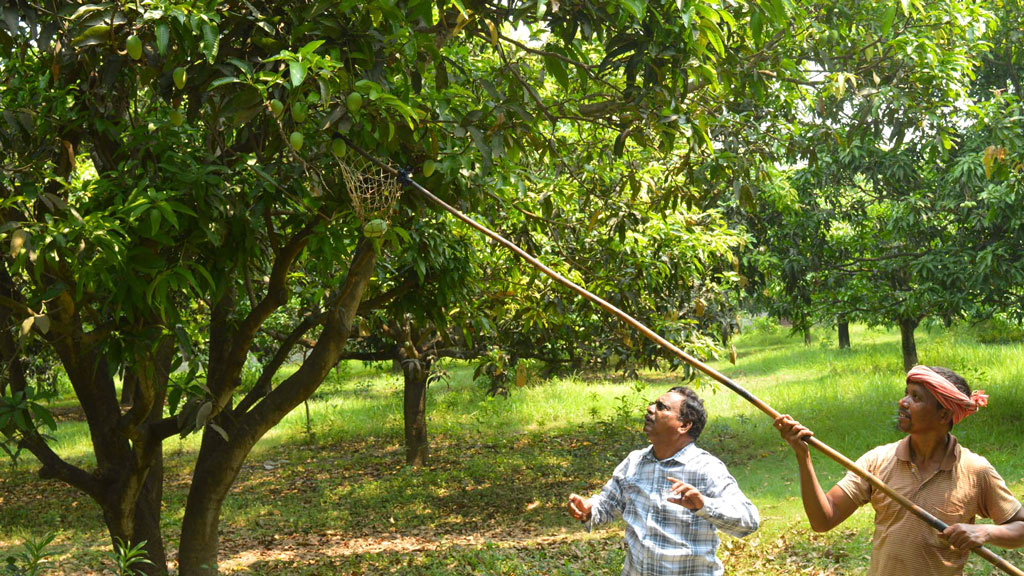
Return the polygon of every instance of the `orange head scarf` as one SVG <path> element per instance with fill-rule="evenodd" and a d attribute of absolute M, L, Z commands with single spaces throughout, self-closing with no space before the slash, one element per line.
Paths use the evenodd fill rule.
<path fill-rule="evenodd" d="M 907 373 L 906 382 L 923 385 L 929 389 L 943 407 L 952 411 L 954 424 L 956 424 L 988 403 L 988 397 L 983 390 L 974 390 L 970 397 L 966 395 L 945 378 L 925 365 L 919 365 L 914 367 Z"/>

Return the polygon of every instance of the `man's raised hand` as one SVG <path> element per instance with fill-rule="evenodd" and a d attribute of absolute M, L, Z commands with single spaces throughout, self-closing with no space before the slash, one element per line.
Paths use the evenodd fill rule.
<path fill-rule="evenodd" d="M 678 479 L 669 476 L 668 479 L 672 484 L 671 492 L 677 496 L 674 498 L 668 498 L 669 501 L 694 511 L 704 508 L 704 498 L 701 492 L 697 488 Z"/>

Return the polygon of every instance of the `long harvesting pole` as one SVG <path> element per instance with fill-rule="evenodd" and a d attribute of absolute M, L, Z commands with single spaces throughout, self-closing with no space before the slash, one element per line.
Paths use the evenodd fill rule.
<path fill-rule="evenodd" d="M 409 177 L 407 173 L 399 171 L 375 158 L 350 141 L 352 148 L 373 163 L 399 178 L 402 182 L 416 190 L 423 197 L 499 244 L 505 247 L 543 273 L 617 317 L 657 344 L 670 351 L 688 364 L 732 390 L 773 419 L 777 419 L 781 414 L 756 396 L 723 374 L 687 353 L 611 303 L 585 289 L 544 264 L 512 242 L 479 223 L 439 198 Z M 806 443 L 847 469 L 861 477 L 938 531 L 942 531 L 949 527 L 946 523 L 892 489 L 879 479 L 839 452 L 812 436 L 805 439 Z M 1006 573 L 1015 576 L 1024 576 L 1024 572 L 1019 569 L 987 548 L 979 547 L 971 550 Z"/>

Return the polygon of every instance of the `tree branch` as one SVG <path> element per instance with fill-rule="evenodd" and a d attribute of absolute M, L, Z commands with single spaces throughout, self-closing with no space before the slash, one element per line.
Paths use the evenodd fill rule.
<path fill-rule="evenodd" d="M 103 486 L 97 477 L 63 460 L 36 434 L 24 437 L 21 441 L 21 445 L 28 450 L 43 464 L 38 472 L 38 476 L 43 479 L 56 479 L 64 482 L 81 490 L 98 501 L 102 501 L 103 495 Z"/>
<path fill-rule="evenodd" d="M 272 269 L 266 293 L 263 298 L 242 321 L 230 339 L 222 364 L 213 364 L 211 357 L 211 369 L 209 373 L 208 385 L 214 404 L 213 417 L 226 406 L 237 383 L 247 355 L 260 328 L 273 312 L 288 302 L 288 274 L 292 265 L 307 244 L 315 228 L 324 218 L 319 215 L 285 244 L 277 253 Z"/>

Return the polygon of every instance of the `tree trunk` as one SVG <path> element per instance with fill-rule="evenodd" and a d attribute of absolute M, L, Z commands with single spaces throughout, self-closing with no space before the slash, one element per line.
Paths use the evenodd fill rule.
<path fill-rule="evenodd" d="M 916 319 L 906 318 L 900 320 L 901 344 L 903 358 L 904 370 L 908 371 L 914 366 L 918 364 L 918 358 L 914 333 L 920 321 Z"/>
<path fill-rule="evenodd" d="M 806 346 L 810 346 L 811 344 L 811 332 L 810 328 L 807 328 L 802 330 L 803 334 L 804 345 Z"/>
<path fill-rule="evenodd" d="M 848 322 L 845 316 L 840 316 L 838 320 L 838 341 L 839 349 L 847 349 L 851 347 L 849 328 Z"/>
<path fill-rule="evenodd" d="M 242 466 L 255 443 L 292 410 L 308 398 L 322 383 L 337 363 L 348 340 L 359 304 L 375 268 L 378 256 L 370 240 L 362 240 L 354 253 L 348 272 L 337 299 L 329 311 L 319 340 L 298 370 L 275 387 L 247 411 L 237 413 L 226 407 L 213 421 L 227 433 L 227 440 L 209 426 L 205 429 L 188 496 L 182 526 L 179 553 L 179 576 L 215 576 L 218 572 L 217 564 L 219 543 L 218 533 L 220 510 Z M 224 374 L 225 378 L 234 379 L 238 374 Z"/>
<path fill-rule="evenodd" d="M 163 471 L 162 448 L 157 448 L 161 451 L 156 457 L 147 477 L 136 504 L 134 524 L 134 533 L 131 540 L 133 546 L 145 540 L 146 557 L 154 565 L 142 565 L 138 569 L 148 576 L 168 576 L 167 559 L 161 529 L 161 516 Z"/>
<path fill-rule="evenodd" d="M 221 507 L 251 447 L 243 444 L 240 438 L 235 438 L 236 431 L 231 429 L 229 438 L 236 439 L 237 443 L 232 447 L 218 434 L 207 429 L 203 434 L 199 457 L 195 468 L 182 523 L 179 556 L 179 576 L 213 576 L 218 573 L 217 564 L 219 544 L 218 526 Z"/>
<path fill-rule="evenodd" d="M 404 379 L 404 422 L 406 453 L 406 464 L 416 467 L 426 465 L 429 447 L 427 434 L 425 409 L 427 386 L 427 378 L 429 373 L 430 363 L 417 358 L 411 358 L 407 347 L 399 347 L 398 357 L 403 369 Z"/>

